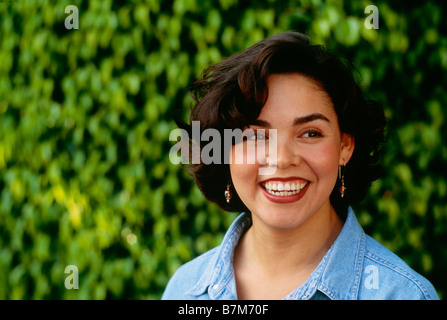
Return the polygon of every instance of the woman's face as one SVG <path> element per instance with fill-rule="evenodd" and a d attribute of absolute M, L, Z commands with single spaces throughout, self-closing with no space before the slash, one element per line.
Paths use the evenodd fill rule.
<path fill-rule="evenodd" d="M 355 140 L 347 134 L 341 134 L 336 113 L 329 95 L 314 81 L 298 73 L 291 74 L 273 74 L 268 79 L 268 98 L 257 120 L 256 125 L 250 125 L 247 132 L 258 132 L 232 147 L 232 158 L 230 168 L 233 184 L 240 198 L 253 214 L 253 219 L 257 219 L 272 228 L 286 229 L 298 227 L 310 217 L 323 210 L 331 210 L 329 197 L 336 183 L 339 166 L 348 162 L 352 154 Z M 253 143 L 259 143 L 264 139 L 272 139 L 274 132 L 276 128 L 276 148 L 269 147 L 268 154 L 270 159 L 276 155 L 276 163 L 266 163 L 261 159 L 254 161 L 236 161 L 235 157 L 242 153 L 245 160 L 256 158 Z M 267 175 L 258 169 L 269 169 Z"/>

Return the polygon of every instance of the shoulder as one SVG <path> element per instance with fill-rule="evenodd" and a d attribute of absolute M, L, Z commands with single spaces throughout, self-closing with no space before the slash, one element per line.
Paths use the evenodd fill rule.
<path fill-rule="evenodd" d="M 366 235 L 365 253 L 363 265 L 363 271 L 359 293 L 359 299 L 385 299 L 426 300 L 439 299 L 435 289 L 429 281 L 412 269 L 400 258 L 371 237 Z"/>
<path fill-rule="evenodd" d="M 209 271 L 207 270 L 215 255 L 219 247 L 219 246 L 206 252 L 194 259 L 186 263 L 179 268 L 177 270 L 171 278 L 168 283 L 162 297 L 163 300 L 180 300 L 189 299 L 186 294 L 189 290 L 195 286 Z"/>
<path fill-rule="evenodd" d="M 216 299 L 221 295 L 226 285 L 233 274 L 232 262 L 234 249 L 238 242 L 240 237 L 246 229 L 250 227 L 251 223 L 251 215 L 242 212 L 233 222 L 227 231 L 220 245 L 208 251 L 182 266 L 177 270 L 169 281 L 164 293 L 161 299 L 181 300 L 188 299 Z M 229 290 L 231 296 L 233 292 Z"/>

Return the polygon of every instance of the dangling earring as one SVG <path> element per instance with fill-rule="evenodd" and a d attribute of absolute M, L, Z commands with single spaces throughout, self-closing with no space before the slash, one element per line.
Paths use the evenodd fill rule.
<path fill-rule="evenodd" d="M 340 185 L 339 191 L 341 195 L 341 198 L 344 198 L 345 192 L 348 189 L 345 187 L 344 178 L 345 165 L 341 166 L 339 166 L 339 178 L 341 182 L 341 187 Z"/>
<path fill-rule="evenodd" d="M 227 186 L 225 192 L 225 198 L 227 203 L 230 203 L 230 201 L 232 197 L 232 193 L 230 189 L 230 184 L 227 184 Z"/>

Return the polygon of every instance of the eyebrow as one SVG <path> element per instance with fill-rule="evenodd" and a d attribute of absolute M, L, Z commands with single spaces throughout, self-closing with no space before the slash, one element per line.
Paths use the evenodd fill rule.
<path fill-rule="evenodd" d="M 320 113 L 313 113 L 308 115 L 300 117 L 296 117 L 293 121 L 292 127 L 293 126 L 295 126 L 318 120 L 322 120 L 327 122 L 331 122 L 330 121 L 327 117 Z M 252 124 L 254 125 L 258 125 L 264 127 L 270 128 L 272 127 L 270 123 L 267 121 L 258 119 Z"/>

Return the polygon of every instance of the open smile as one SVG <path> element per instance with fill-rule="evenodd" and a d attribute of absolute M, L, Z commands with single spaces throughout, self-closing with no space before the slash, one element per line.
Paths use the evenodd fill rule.
<path fill-rule="evenodd" d="M 284 203 L 297 201 L 303 197 L 308 188 L 307 188 L 310 182 L 306 180 L 295 178 L 290 178 L 286 179 L 270 179 L 266 181 L 261 182 L 260 186 L 264 194 L 268 200 L 279 203 Z"/>
<path fill-rule="evenodd" d="M 307 185 L 310 182 L 306 181 L 301 183 L 299 182 L 293 183 L 295 182 L 288 182 L 284 183 L 280 182 L 269 182 L 271 181 L 267 182 L 261 183 L 262 187 L 269 193 L 273 195 L 280 196 L 288 196 L 292 195 L 297 194 L 303 190 Z"/>

